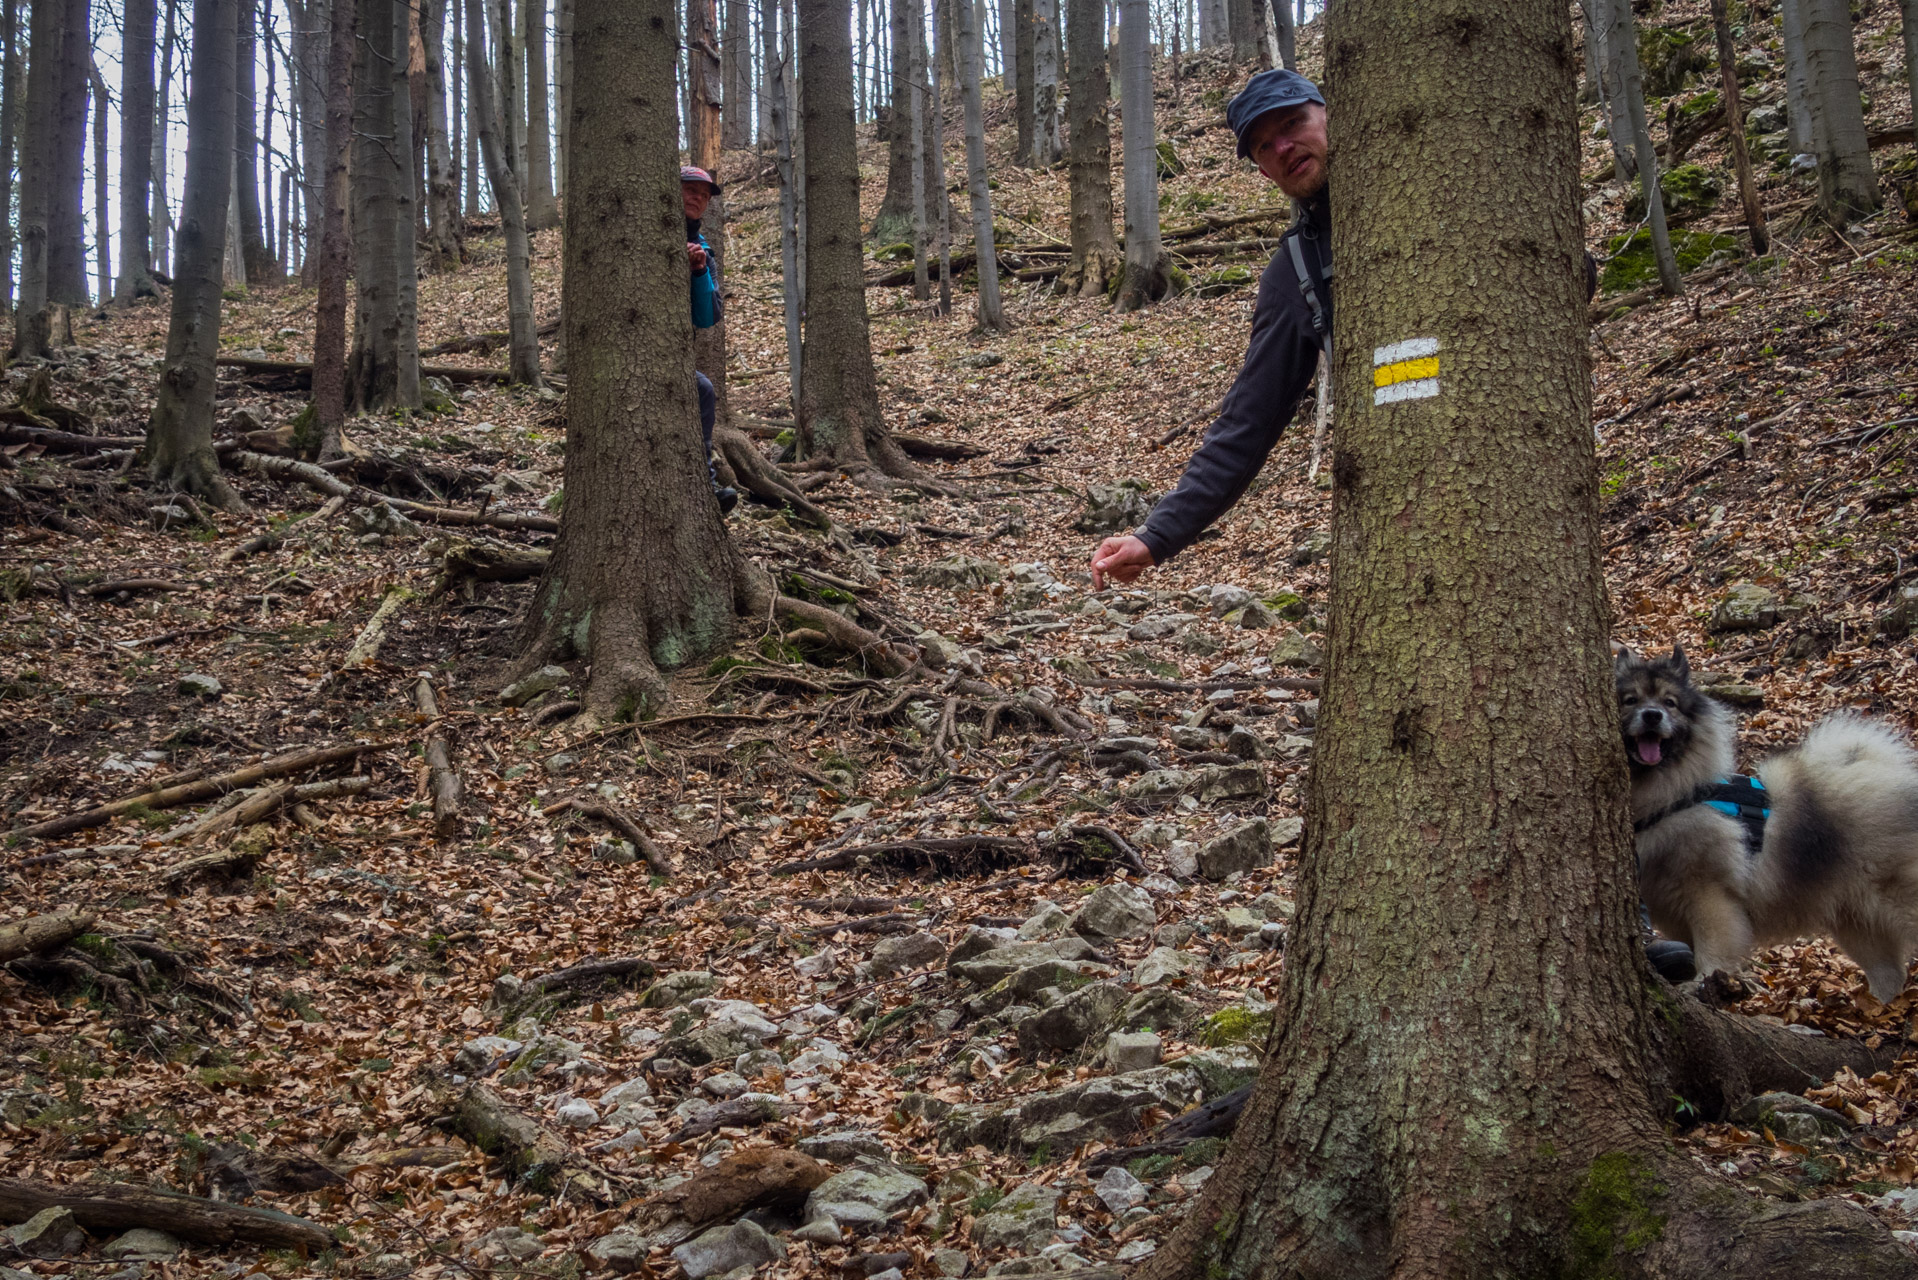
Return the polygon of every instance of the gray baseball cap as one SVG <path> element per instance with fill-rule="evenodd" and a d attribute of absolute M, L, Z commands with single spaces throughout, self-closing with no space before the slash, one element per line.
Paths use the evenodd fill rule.
<path fill-rule="evenodd" d="M 1261 116 L 1271 111 L 1308 103 L 1325 104 L 1325 100 L 1317 87 L 1307 78 L 1291 70 L 1273 69 L 1255 74 L 1241 92 L 1227 106 L 1227 121 L 1237 137 L 1237 153 L 1240 158 L 1249 158 L 1248 137 L 1252 125 Z"/>

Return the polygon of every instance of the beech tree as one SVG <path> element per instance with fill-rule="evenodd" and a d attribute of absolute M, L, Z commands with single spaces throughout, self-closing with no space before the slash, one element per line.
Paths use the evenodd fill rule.
<path fill-rule="evenodd" d="M 1813 101 L 1810 64 L 1806 49 L 1806 0 L 1780 0 L 1779 9 L 1780 32 L 1786 61 L 1787 123 L 1789 141 L 1795 155 L 1815 153 L 1815 107 Z"/>
<path fill-rule="evenodd" d="M 212 436 L 225 255 L 236 132 L 236 62 L 240 0 L 195 0 L 185 183 L 164 362 L 144 444 L 149 472 L 156 484 L 190 493 L 227 510 L 241 509 L 242 503 L 222 478 L 212 444 Z"/>
<path fill-rule="evenodd" d="M 355 285 L 355 318 L 347 377 L 349 406 L 365 413 L 420 406 L 415 253 L 415 207 L 411 163 L 411 99 L 407 57 L 409 25 L 407 0 L 359 0 L 352 164 L 352 244 Z"/>
<path fill-rule="evenodd" d="M 1608 142 L 1613 155 L 1615 172 L 1620 181 L 1629 181 L 1638 174 L 1630 113 L 1623 93 L 1615 88 L 1610 79 L 1610 62 L 1605 40 L 1614 23 L 1612 0 L 1579 0 L 1585 25 L 1588 60 L 1595 68 L 1594 83 L 1605 112 Z"/>
<path fill-rule="evenodd" d="M 1125 251 L 1123 273 L 1116 300 L 1119 311 L 1135 310 L 1165 296 L 1171 284 L 1170 264 L 1164 252 L 1159 228 L 1157 136 L 1154 121 L 1148 0 L 1118 0 L 1121 17 L 1119 45 L 1125 204 Z"/>
<path fill-rule="evenodd" d="M 889 479 L 919 479 L 921 474 L 886 429 L 878 398 L 864 283 L 849 14 L 844 0 L 798 0 L 797 27 L 802 43 L 799 113 L 805 142 L 804 184 L 806 237 L 804 351 L 805 367 L 799 414 L 802 451 L 810 458 L 844 472 L 857 482 L 873 487 L 889 487 Z"/>
<path fill-rule="evenodd" d="M 1103 296 L 1123 264 L 1113 230 L 1109 120 L 1109 88 L 1103 0 L 1068 0 L 1067 24 L 1068 112 L 1071 258 L 1056 287 L 1086 298 Z"/>
<path fill-rule="evenodd" d="M 1474 0 L 1441 8 L 1411 0 L 1341 0 L 1329 13 L 1327 46 L 1341 51 L 1330 142 L 1338 167 L 1331 220 L 1338 274 L 1329 649 L 1309 789 L 1296 914 L 1263 1067 L 1226 1152 L 1178 1228 L 1134 1277 L 1620 1277 L 1910 1277 L 1918 1267 L 1868 1214 L 1843 1200 L 1768 1206 L 1674 1150 L 1665 1130 L 1675 1094 L 1709 1113 L 1726 1099 L 1708 1080 L 1759 1081 L 1775 1053 L 1796 1079 L 1833 1070 L 1834 1054 L 1790 1046 L 1788 1030 L 1710 1009 L 1658 980 L 1642 957 L 1625 765 L 1616 725 L 1590 394 L 1570 8 L 1557 0 Z M 1475 145 L 1456 145 L 1469 118 Z"/>
<path fill-rule="evenodd" d="M 1001 307 L 987 165 L 980 76 L 984 50 L 977 24 L 977 6 L 984 0 L 949 0 L 960 91 L 962 96 L 969 193 L 978 281 L 977 324 L 984 330 L 1003 330 L 1008 327 Z"/>
<path fill-rule="evenodd" d="M 724 89 L 723 146 L 728 149 L 745 149 L 752 146 L 754 137 L 753 90 L 753 62 L 750 33 L 751 17 L 750 0 L 724 0 L 724 40 L 722 48 Z"/>
<path fill-rule="evenodd" d="M 171 118 L 170 105 L 178 0 L 166 0 L 164 29 L 161 42 L 160 73 L 156 87 L 155 118 L 151 173 L 151 199 L 149 225 L 151 269 L 165 273 L 170 271 L 172 218 L 168 197 L 168 162 L 166 140 Z"/>
<path fill-rule="evenodd" d="M 1034 81 L 1033 108 L 1034 117 L 1031 162 L 1037 167 L 1048 168 L 1059 163 L 1064 152 L 1060 130 L 1059 78 L 1060 70 L 1059 17 L 1059 0 L 1031 0 L 1033 16 Z"/>
<path fill-rule="evenodd" d="M 457 270 L 463 259 L 463 224 L 459 213 L 457 183 L 449 137 L 444 62 L 446 15 L 449 0 L 421 0 L 420 20 L 424 57 L 425 95 L 426 207 L 432 267 L 442 271 Z"/>
<path fill-rule="evenodd" d="M 527 217 L 529 230 L 542 230 L 559 226 L 559 213 L 554 192 L 548 100 L 545 0 L 521 0 L 525 57 L 525 95 L 527 106 L 526 149 L 529 180 Z"/>
<path fill-rule="evenodd" d="M 472 127 L 478 138 L 506 246 L 509 324 L 509 377 L 517 383 L 536 384 L 540 381 L 540 360 L 531 284 L 529 235 L 519 184 L 507 154 L 502 115 L 493 98 L 494 77 L 486 62 L 484 41 L 474 37 L 466 42 L 468 85 L 472 108 Z M 468 32 L 477 34 L 486 31 L 480 0 L 464 0 Z"/>
<path fill-rule="evenodd" d="M 29 7 L 31 52 L 28 61 L 25 124 L 20 168 L 21 176 L 19 228 L 20 261 L 19 292 L 10 359 L 51 355 L 50 277 L 53 158 L 65 12 L 58 0 L 44 0 Z"/>
<path fill-rule="evenodd" d="M 119 272 L 114 291 L 115 300 L 125 304 L 137 297 L 157 296 L 158 288 L 150 272 L 149 186 L 151 178 L 154 131 L 154 62 L 157 15 L 155 0 L 124 0 L 122 42 L 120 218 Z"/>
<path fill-rule="evenodd" d="M 51 185 L 48 203 L 48 296 L 55 303 L 84 307 L 92 300 L 86 276 L 84 179 L 91 51 L 91 9 L 89 0 L 65 0 L 62 21 L 64 36 L 58 46 L 51 160 Z M 42 0 L 43 4 L 60 5 L 61 0 Z"/>
<path fill-rule="evenodd" d="M 1879 208 L 1880 200 L 1863 113 L 1851 15 L 1847 0 L 1795 0 L 1804 8 L 1804 38 L 1811 93 L 1813 148 L 1817 161 L 1820 212 L 1840 227 Z"/>
<path fill-rule="evenodd" d="M 15 191 L 14 176 L 19 109 L 19 59 L 18 0 L 0 0 L 0 209 L 11 213 Z M 12 313 L 15 281 L 14 269 L 15 225 L 12 216 L 0 217 L 0 312 Z"/>
<path fill-rule="evenodd" d="M 1649 135 L 1631 0 L 1592 0 L 1600 25 L 1601 47 L 1605 55 L 1607 88 L 1621 99 L 1630 125 L 1638 178 L 1647 203 L 1647 214 L 1662 291 L 1673 296 L 1682 292 L 1682 283 L 1665 220 L 1658 157 Z"/>
<path fill-rule="evenodd" d="M 358 10 L 353 0 L 332 0 L 327 9 L 329 28 L 312 34 L 317 56 L 316 74 L 324 77 L 323 118 L 318 151 L 309 152 L 309 165 L 319 178 L 320 224 L 314 257 L 310 260 L 317 289 L 310 428 L 297 443 L 326 462 L 343 455 L 347 382 L 347 286 L 350 252 L 349 205 L 349 175 L 355 95 L 353 86 Z"/>
<path fill-rule="evenodd" d="M 256 0 L 239 0 L 238 51 L 236 61 L 236 114 L 235 185 L 240 221 L 240 248 L 247 285 L 263 285 L 274 278 L 277 265 L 265 240 L 260 195 L 260 140 L 257 127 L 256 62 L 257 47 Z"/>

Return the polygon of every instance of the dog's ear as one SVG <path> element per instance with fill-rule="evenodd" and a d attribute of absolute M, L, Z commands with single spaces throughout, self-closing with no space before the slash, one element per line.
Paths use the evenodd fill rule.
<path fill-rule="evenodd" d="M 1680 645 L 1675 642 L 1667 663 L 1679 680 L 1689 680 L 1690 671 L 1688 658 Z"/>
<path fill-rule="evenodd" d="M 1624 672 L 1637 665 L 1639 661 L 1629 646 L 1614 641 L 1612 645 L 1614 660 L 1614 668 L 1615 674 Z"/>

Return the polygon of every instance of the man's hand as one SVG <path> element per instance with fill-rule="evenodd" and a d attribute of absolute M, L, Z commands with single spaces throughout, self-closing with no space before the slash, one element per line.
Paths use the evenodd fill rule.
<path fill-rule="evenodd" d="M 707 253 L 703 246 L 696 242 L 687 242 L 687 247 L 691 264 L 692 271 L 696 274 L 707 269 Z"/>
<path fill-rule="evenodd" d="M 1154 566 L 1156 561 L 1144 542 L 1136 536 L 1125 535 L 1104 539 L 1091 559 L 1091 571 L 1095 591 L 1104 589 L 1107 575 L 1119 583 L 1132 583 L 1145 569 Z"/>

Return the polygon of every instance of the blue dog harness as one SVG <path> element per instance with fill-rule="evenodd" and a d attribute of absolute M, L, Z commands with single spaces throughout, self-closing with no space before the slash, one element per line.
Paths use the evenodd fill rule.
<path fill-rule="evenodd" d="M 1771 812 L 1768 793 L 1757 777 L 1733 774 L 1727 777 L 1703 784 L 1688 796 L 1667 808 L 1636 822 L 1633 830 L 1641 831 L 1676 813 L 1701 803 L 1739 821 L 1744 830 L 1747 853 L 1755 856 L 1762 847 L 1765 827 Z"/>

